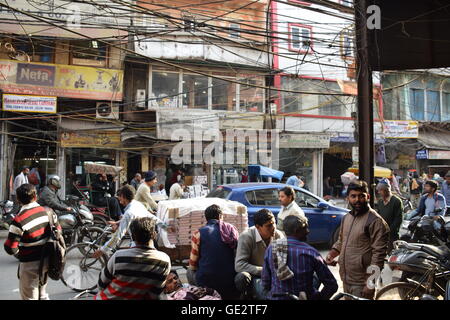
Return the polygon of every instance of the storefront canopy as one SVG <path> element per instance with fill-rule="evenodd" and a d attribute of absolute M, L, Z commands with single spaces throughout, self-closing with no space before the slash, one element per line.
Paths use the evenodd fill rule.
<path fill-rule="evenodd" d="M 433 131 L 429 130 L 425 132 L 420 131 L 419 134 L 418 141 L 425 147 L 429 149 L 444 150 L 450 150 L 450 133 L 441 131 Z"/>
<path fill-rule="evenodd" d="M 389 178 L 392 176 L 392 172 L 390 169 L 382 167 L 376 166 L 374 168 L 374 177 L 385 178 Z M 348 171 L 354 173 L 355 175 L 359 175 L 359 168 L 353 167 L 352 167 L 348 169 Z"/>
<path fill-rule="evenodd" d="M 275 178 L 281 181 L 282 178 L 285 172 L 276 170 L 264 166 L 258 165 L 249 165 L 248 168 L 248 173 L 250 176 L 255 175 L 268 178 L 270 177 Z"/>

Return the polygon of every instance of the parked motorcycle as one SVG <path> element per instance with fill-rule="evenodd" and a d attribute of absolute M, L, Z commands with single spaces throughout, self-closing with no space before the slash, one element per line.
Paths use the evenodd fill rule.
<path fill-rule="evenodd" d="M 442 219 L 441 230 L 436 230 L 435 225 L 433 218 L 426 216 L 420 216 L 417 209 L 415 209 L 407 213 L 402 223 L 400 230 L 400 235 L 399 239 L 407 242 L 416 243 L 422 243 L 436 245 L 438 246 L 442 244 L 437 240 L 440 239 L 445 241 L 446 237 L 445 232 L 445 224 L 450 222 L 450 217 L 446 217 L 438 216 Z"/>
<path fill-rule="evenodd" d="M 450 237 L 450 224 L 445 222 L 441 216 L 438 221 L 445 231 L 444 233 L 430 232 L 438 246 L 421 243 L 410 243 L 400 240 L 394 242 L 394 249 L 388 259 L 388 266 L 395 272 L 401 272 L 399 280 L 384 287 L 377 292 L 376 298 L 381 300 L 388 298 L 395 299 L 394 297 L 404 300 L 417 299 L 428 299 L 427 296 L 438 297 L 445 297 L 448 284 L 450 280 Z"/>
<path fill-rule="evenodd" d="M 4 229 L 8 230 L 10 225 L 12 222 L 14 218 L 18 213 L 20 209 L 20 207 L 15 205 L 12 201 L 8 200 L 5 200 L 0 202 L 0 228 L 4 228 Z"/>

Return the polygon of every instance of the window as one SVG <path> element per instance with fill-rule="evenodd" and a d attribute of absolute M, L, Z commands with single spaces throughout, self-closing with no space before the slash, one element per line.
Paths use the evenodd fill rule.
<path fill-rule="evenodd" d="M 106 44 L 93 40 L 81 40 L 77 41 L 73 41 L 71 44 L 72 56 L 72 64 L 79 65 L 106 67 L 107 48 Z"/>
<path fill-rule="evenodd" d="M 240 111 L 249 112 L 264 112 L 264 88 L 259 88 L 264 86 L 264 78 L 260 77 L 256 77 L 250 74 L 248 78 L 240 79 L 238 81 L 246 83 L 250 85 L 240 84 L 240 91 L 239 95 L 240 99 L 239 106 L 240 104 Z M 258 85 L 259 87 L 254 87 Z"/>
<path fill-rule="evenodd" d="M 353 58 L 354 56 L 354 43 L 353 34 L 349 31 L 347 30 L 341 33 L 341 55 L 343 59 Z"/>
<path fill-rule="evenodd" d="M 411 119 L 414 120 L 425 120 L 424 113 L 425 115 L 424 108 L 424 90 L 422 89 L 410 89 L 410 107 Z"/>
<path fill-rule="evenodd" d="M 297 204 L 301 207 L 306 208 L 304 207 L 311 208 L 316 208 L 319 202 L 319 200 L 305 193 L 300 191 L 296 191 L 296 198 L 295 200 Z"/>
<path fill-rule="evenodd" d="M 353 0 L 340 0 L 340 3 L 345 6 L 349 7 L 353 7 Z"/>
<path fill-rule="evenodd" d="M 228 81 L 214 78 L 212 78 L 212 110 L 218 110 L 231 111 L 235 110 L 236 100 L 236 84 Z"/>
<path fill-rule="evenodd" d="M 158 107 L 169 108 L 178 108 L 179 78 L 179 74 L 175 73 L 159 71 L 152 71 L 152 88 L 150 104 L 154 108 Z"/>
<path fill-rule="evenodd" d="M 206 197 L 209 198 L 216 198 L 227 199 L 227 198 L 231 191 L 229 190 L 227 190 L 221 187 L 217 187 L 216 189 L 209 193 Z"/>
<path fill-rule="evenodd" d="M 189 108 L 208 109 L 208 77 L 201 75 L 195 75 L 183 74 L 183 90 L 183 108 Z"/>
<path fill-rule="evenodd" d="M 18 40 L 13 43 L 13 47 L 18 51 L 21 51 L 27 54 L 30 58 L 32 62 L 44 62 L 49 63 L 53 62 L 54 55 L 53 50 L 54 44 L 52 43 L 33 40 L 32 44 L 29 39 L 24 39 L 22 40 Z"/>
<path fill-rule="evenodd" d="M 239 38 L 240 34 L 240 25 L 235 23 L 231 23 L 230 26 L 230 37 L 233 38 Z"/>
<path fill-rule="evenodd" d="M 443 92 L 443 97 L 442 116 L 442 121 L 450 121 L 450 93 Z"/>
<path fill-rule="evenodd" d="M 441 121 L 440 110 L 440 95 L 438 91 L 427 91 L 427 120 L 430 121 L 440 122 Z"/>
<path fill-rule="evenodd" d="M 289 24 L 289 49 L 293 51 L 308 52 L 312 47 L 312 35 L 311 27 L 304 26 L 296 24 Z"/>
<path fill-rule="evenodd" d="M 246 196 L 248 201 L 253 205 L 272 207 L 279 207 L 280 203 L 278 199 L 278 189 L 261 189 L 263 190 L 258 190 L 250 191 L 246 192 Z"/>

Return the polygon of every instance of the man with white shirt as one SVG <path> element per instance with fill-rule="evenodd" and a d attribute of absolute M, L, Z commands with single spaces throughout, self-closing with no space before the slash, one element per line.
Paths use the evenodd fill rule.
<path fill-rule="evenodd" d="M 285 187 L 279 190 L 279 199 L 282 207 L 277 217 L 277 226 L 278 230 L 283 231 L 283 221 L 285 217 L 292 215 L 302 216 L 300 217 L 306 218 L 303 210 L 299 207 L 295 201 L 295 192 L 293 188 L 289 187 Z"/>
<path fill-rule="evenodd" d="M 126 232 L 130 233 L 129 226 L 133 220 L 139 217 L 149 217 L 155 220 L 157 225 L 165 224 L 158 218 L 149 212 L 145 206 L 140 202 L 134 199 L 135 192 L 131 186 L 127 185 L 119 190 L 117 194 L 119 201 L 124 208 L 124 213 L 120 221 L 110 223 L 115 232 L 109 241 L 93 254 L 94 258 L 99 258 L 100 256 L 113 250 L 120 242 Z"/>
<path fill-rule="evenodd" d="M 13 189 L 11 193 L 12 198 L 14 202 L 17 202 L 16 193 L 17 187 L 18 189 L 21 185 L 29 183 L 28 178 L 28 176 L 30 172 L 30 170 L 28 166 L 23 166 L 22 169 L 21 173 L 15 177 L 13 185 Z"/>
<path fill-rule="evenodd" d="M 173 200 L 182 199 L 185 185 L 183 180 L 180 180 L 172 185 L 170 189 L 169 200 Z"/>

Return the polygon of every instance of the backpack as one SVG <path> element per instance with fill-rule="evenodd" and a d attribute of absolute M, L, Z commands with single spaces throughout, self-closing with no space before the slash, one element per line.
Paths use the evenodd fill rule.
<path fill-rule="evenodd" d="M 31 184 L 35 185 L 39 185 L 39 180 L 37 176 L 37 174 L 38 173 L 34 172 L 28 175 L 28 182 Z"/>
<path fill-rule="evenodd" d="M 46 207 L 46 209 L 49 219 L 50 238 L 44 246 L 42 253 L 40 262 L 39 271 L 40 285 L 43 285 L 41 279 L 43 268 L 45 258 L 48 257 L 48 275 L 51 279 L 56 280 L 60 280 L 63 272 L 66 260 L 65 259 L 66 247 L 64 239 L 62 233 L 62 231 L 57 228 L 54 218 L 54 214 L 52 210 Z"/>

